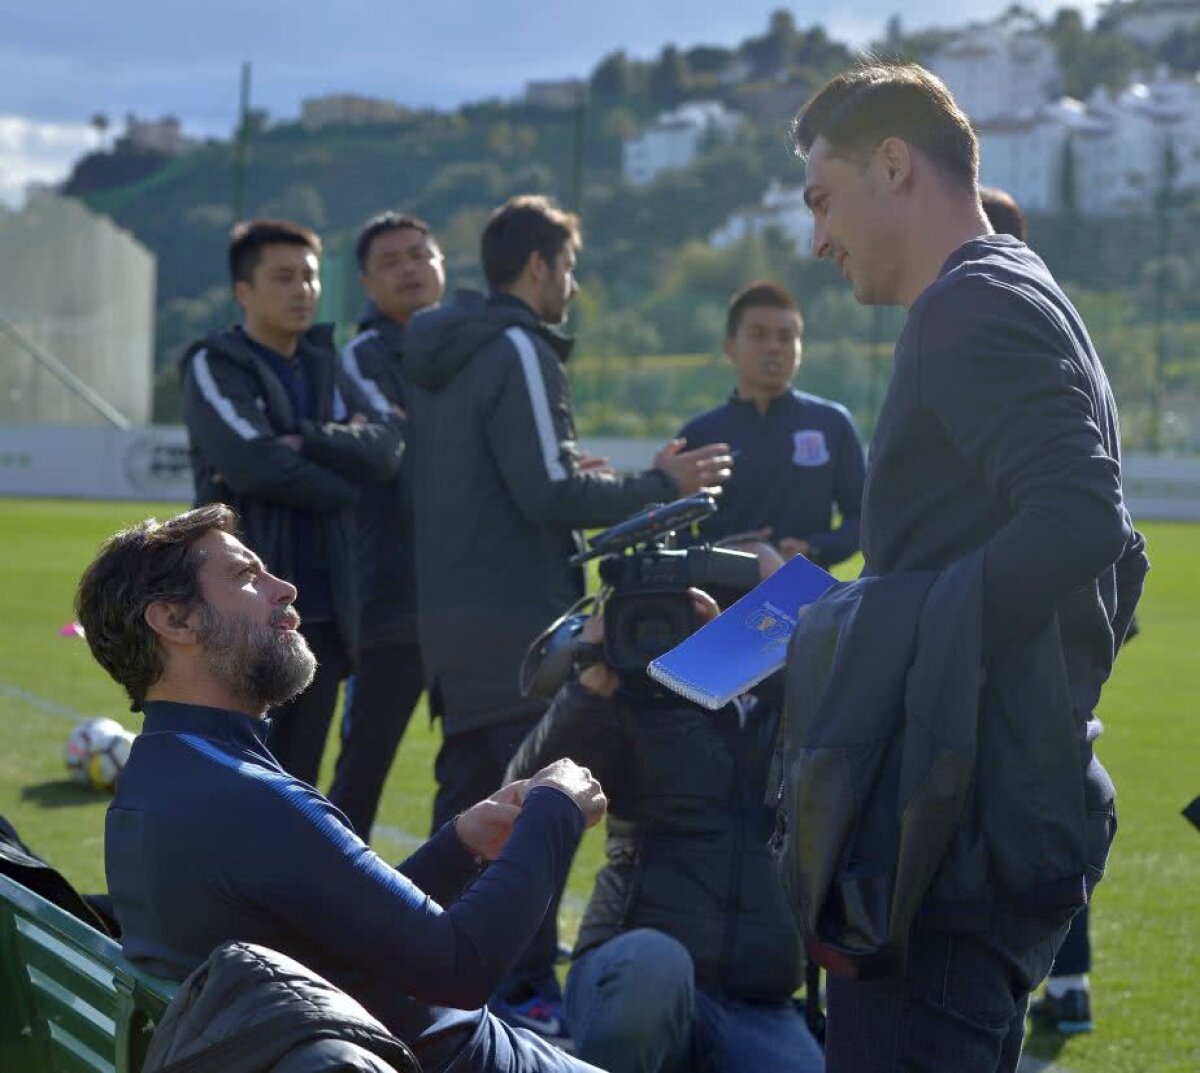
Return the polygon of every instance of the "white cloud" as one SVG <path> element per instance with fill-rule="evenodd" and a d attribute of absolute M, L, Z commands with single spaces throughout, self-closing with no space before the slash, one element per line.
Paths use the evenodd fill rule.
<path fill-rule="evenodd" d="M 31 182 L 58 182 L 67 175 L 74 161 L 96 146 L 97 136 L 94 128 L 82 123 L 41 122 L 11 115 L 0 115 L 0 204 L 18 208 L 23 202 L 26 185 Z"/>

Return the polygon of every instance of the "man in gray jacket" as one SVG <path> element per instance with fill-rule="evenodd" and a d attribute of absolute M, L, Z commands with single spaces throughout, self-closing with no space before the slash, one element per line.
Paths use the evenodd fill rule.
<path fill-rule="evenodd" d="M 357 385 L 337 367 L 330 326 L 313 324 L 320 292 L 320 240 L 311 230 L 285 221 L 259 220 L 234 228 L 229 248 L 229 266 L 236 300 L 244 312 L 243 324 L 215 332 L 190 348 L 182 364 L 182 408 L 190 445 L 197 505 L 220 501 L 234 507 L 242 518 L 244 540 L 277 573 L 303 588 L 304 635 L 317 656 L 320 669 L 308 690 L 273 713 L 271 749 L 289 773 L 314 786 L 340 682 L 357 658 L 360 604 L 354 512 L 362 485 L 388 480 L 398 470 L 402 446 L 400 423 L 393 417 L 375 413 Z"/>
<path fill-rule="evenodd" d="M 433 710 L 443 719 L 444 742 L 436 763 L 435 828 L 479 797 L 477 788 L 497 789 L 513 752 L 544 711 L 544 702 L 521 696 L 517 674 L 527 646 L 539 631 L 584 593 L 584 574 L 566 561 L 580 547 L 578 529 L 611 525 L 651 502 L 665 502 L 726 480 L 732 469 L 727 444 L 717 443 L 690 452 L 679 439 L 665 445 L 646 472 L 620 477 L 603 460 L 587 454 L 578 446 L 564 366 L 573 342 L 559 330 L 578 287 L 573 275 L 581 239 L 578 219 L 541 196 L 514 197 L 492 215 L 482 235 L 482 260 L 489 296 L 459 294 L 453 302 L 414 316 L 407 329 L 407 375 L 412 389 L 408 411 L 416 530 L 419 635 Z M 558 987 L 551 968 L 556 944 L 553 904 L 513 987 L 501 991 L 517 1022 L 556 1036 L 561 1029 Z"/>

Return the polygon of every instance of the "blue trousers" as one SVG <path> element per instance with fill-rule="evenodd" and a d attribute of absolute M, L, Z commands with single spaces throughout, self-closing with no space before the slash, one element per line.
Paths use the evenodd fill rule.
<path fill-rule="evenodd" d="M 1068 926 L 1054 930 L 1027 919 L 1002 921 L 988 934 L 967 934 L 925 930 L 914 930 L 904 977 L 867 981 L 828 977 L 827 984 L 826 1060 L 828 1073 L 1015 1073 L 1021 1053 L 1029 993 L 1047 975 Z"/>
<path fill-rule="evenodd" d="M 1088 906 L 1079 909 L 1071 921 L 1070 928 L 1051 969 L 1051 974 L 1060 976 L 1081 975 L 1089 972 L 1091 967 L 1091 952 L 1088 925 Z"/>
<path fill-rule="evenodd" d="M 582 955 L 572 966 L 567 980 L 565 1004 L 578 1056 L 612 1073 L 680 1073 L 692 1069 L 725 1073 L 820 1073 L 824 1066 L 821 1052 L 793 1002 L 759 1003 L 719 998 L 695 985 L 692 959 L 680 942 L 654 929 L 637 929 L 620 935 Z"/>
<path fill-rule="evenodd" d="M 432 1069 L 426 1069 L 426 1073 L 605 1073 L 575 1057 L 567 1054 L 533 1033 L 511 1027 L 490 1014 L 485 1012 L 473 1037 L 462 1051 L 446 1064 Z"/>

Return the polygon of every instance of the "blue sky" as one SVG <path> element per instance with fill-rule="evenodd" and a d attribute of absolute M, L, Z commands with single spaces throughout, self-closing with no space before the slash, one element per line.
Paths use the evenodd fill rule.
<path fill-rule="evenodd" d="M 604 54 L 619 48 L 638 58 L 652 58 L 665 43 L 730 45 L 764 30 L 770 11 L 788 5 L 801 27 L 821 20 L 832 37 L 860 46 L 880 36 L 890 12 L 901 7 L 906 28 L 954 24 L 999 14 L 1008 0 L 907 0 L 846 0 L 830 15 L 816 19 L 809 8 L 755 0 L 608 0 L 589 4 L 544 0 L 444 0 L 440 4 L 407 0 L 201 0 L 187 4 L 166 0 L 0 0 L 0 200 L 12 203 L 25 180 L 57 178 L 75 157 L 95 143 L 86 121 L 96 111 L 108 113 L 118 125 L 128 111 L 149 118 L 173 112 L 195 133 L 225 133 L 235 122 L 240 64 L 245 59 L 253 64 L 252 102 L 279 118 L 296 116 L 301 98 L 340 90 L 385 97 L 411 105 L 451 108 L 469 99 L 517 96 L 527 80 L 585 75 Z M 1049 0 L 1027 0 L 1028 5 L 1046 14 L 1061 5 Z M 1096 0 L 1075 5 L 1092 12 Z"/>

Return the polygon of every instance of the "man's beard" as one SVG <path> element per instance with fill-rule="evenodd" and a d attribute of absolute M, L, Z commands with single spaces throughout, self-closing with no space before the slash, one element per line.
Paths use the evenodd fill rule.
<path fill-rule="evenodd" d="M 206 605 L 202 609 L 199 635 L 210 671 L 234 694 L 244 699 L 252 712 L 262 711 L 269 707 L 285 703 L 301 693 L 311 682 L 315 674 L 316 660 L 303 636 L 297 631 L 282 630 L 279 625 L 291 609 L 284 608 L 274 612 L 268 625 L 259 625 L 240 615 L 220 615 Z"/>

